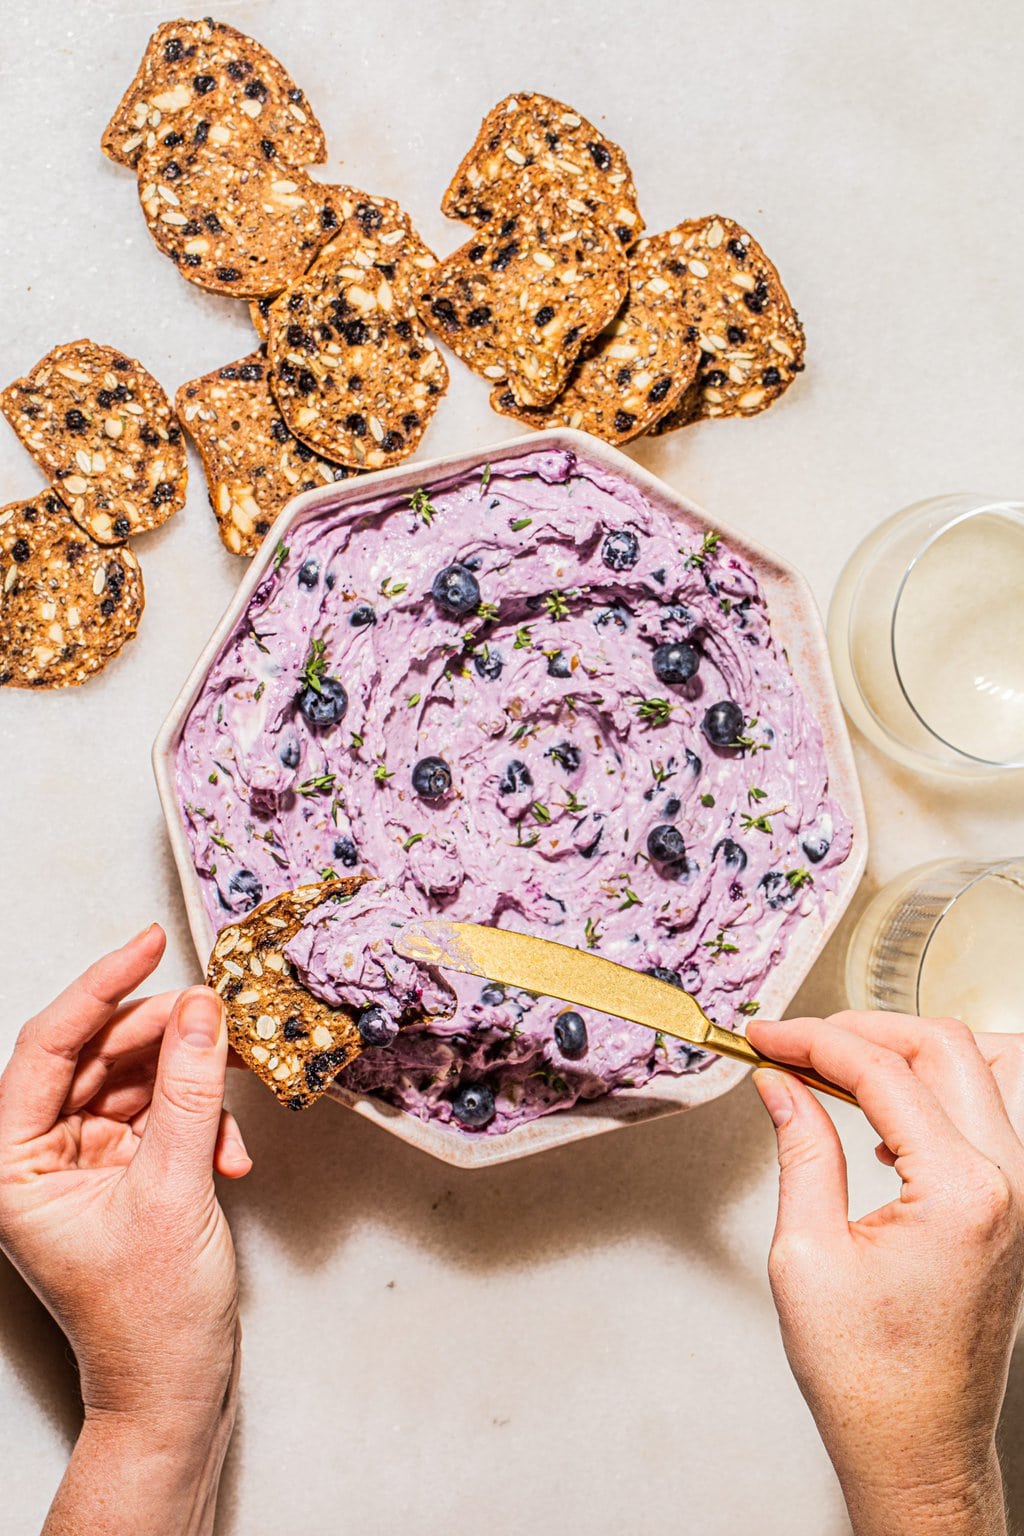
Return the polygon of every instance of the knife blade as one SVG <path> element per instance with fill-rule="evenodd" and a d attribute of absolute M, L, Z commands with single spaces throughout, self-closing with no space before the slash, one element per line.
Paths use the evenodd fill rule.
<path fill-rule="evenodd" d="M 759 1053 L 743 1035 L 712 1023 L 693 996 L 671 984 L 599 956 L 551 941 L 501 928 L 437 919 L 415 919 L 405 924 L 395 937 L 394 948 L 405 957 L 443 969 L 472 974 L 532 993 L 604 1012 L 754 1066 L 765 1066 L 790 1073 L 820 1091 L 853 1104 L 856 1100 L 844 1089 L 809 1069 L 798 1068 Z"/>

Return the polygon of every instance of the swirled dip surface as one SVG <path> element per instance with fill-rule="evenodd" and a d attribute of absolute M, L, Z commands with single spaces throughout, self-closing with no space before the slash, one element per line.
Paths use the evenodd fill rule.
<path fill-rule="evenodd" d="M 176 763 L 181 808 L 210 917 L 218 928 L 262 899 L 328 872 L 367 872 L 391 888 L 390 909 L 499 924 L 588 948 L 640 970 L 656 967 L 697 996 L 712 1019 L 727 1027 L 755 1009 L 760 988 L 800 924 L 821 907 L 851 846 L 850 821 L 830 797 L 821 734 L 771 633 L 765 602 L 750 568 L 722 542 L 654 507 L 637 488 L 564 453 L 548 450 L 430 486 L 427 504 L 392 492 L 310 518 L 298 525 L 214 663 L 186 724 Z M 660 1074 L 702 1071 L 712 1057 L 595 1012 L 578 1021 L 554 1028 L 563 1006 L 456 976 L 457 1015 L 405 1027 L 390 1046 L 368 1051 L 341 1075 L 347 1087 L 376 1092 L 416 1115 L 499 1133 L 536 1116 Z M 325 1000 L 363 1005 L 380 997 L 357 956 L 335 975 L 322 943 L 292 946 L 296 974 Z M 478 585 L 479 602 L 461 617 L 444 610 L 432 594 L 436 576 L 455 563 Z M 739 708 L 743 727 L 719 745 L 705 734 L 707 710 L 728 700 Z M 697 672 L 681 683 L 657 675 L 673 642 L 696 652 Z M 451 776 L 419 770 L 420 787 L 446 791 L 430 799 L 414 787 L 413 771 L 424 758 L 440 758 Z"/>

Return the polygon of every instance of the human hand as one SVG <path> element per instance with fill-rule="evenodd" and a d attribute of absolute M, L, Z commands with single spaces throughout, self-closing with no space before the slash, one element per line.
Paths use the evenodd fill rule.
<path fill-rule="evenodd" d="M 959 1022 L 880 1013 L 840 1013 L 826 1020 L 752 1021 L 746 1030 L 755 1048 L 793 1065 L 810 1067 L 851 1091 L 882 1141 L 877 1153 L 902 1179 L 898 1197 L 858 1221 L 849 1222 L 846 1163 L 835 1125 L 805 1085 L 785 1073 L 760 1069 L 753 1080 L 776 1126 L 780 1166 L 779 1211 L 768 1268 L 787 1356 L 837 1471 L 857 1536 L 1002 1536 L 1007 1528 L 994 1438 L 1024 1291 L 1024 1121 L 1024 1042 L 1017 1037 L 976 1035 Z"/>
<path fill-rule="evenodd" d="M 155 924 L 122 948 L 104 957 L 23 1028 L 0 1082 L 0 1245 L 64 1330 L 76 1354 L 85 1411 L 83 1434 L 46 1529 L 105 1531 L 97 1484 L 109 1475 L 117 1500 L 109 1530 L 171 1531 L 205 1531 L 233 1417 L 239 1339 L 234 1249 L 214 1188 L 212 1171 L 239 1178 L 251 1167 L 236 1122 L 222 1109 L 227 1043 L 220 999 L 204 988 L 123 1002 L 158 965 L 165 937 Z M 138 1509 L 124 1495 L 134 1476 L 139 1485 Z"/>

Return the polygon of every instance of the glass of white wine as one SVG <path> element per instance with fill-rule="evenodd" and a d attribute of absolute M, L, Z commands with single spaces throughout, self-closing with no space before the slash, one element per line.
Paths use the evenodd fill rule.
<path fill-rule="evenodd" d="M 1020 950 L 1024 929 L 1024 857 L 991 862 L 941 860 L 915 868 L 881 890 L 863 913 L 852 936 L 846 962 L 846 989 L 852 1008 L 881 1009 L 930 1017 L 957 1017 L 976 1030 L 991 1032 L 1024 1032 L 1024 994 L 1021 987 Z"/>
<path fill-rule="evenodd" d="M 1024 504 L 963 493 L 917 503 L 885 522 L 860 545 L 840 577 L 830 609 L 828 629 L 833 668 L 844 707 L 858 728 L 886 753 L 913 768 L 975 776 L 1024 767 Z"/>

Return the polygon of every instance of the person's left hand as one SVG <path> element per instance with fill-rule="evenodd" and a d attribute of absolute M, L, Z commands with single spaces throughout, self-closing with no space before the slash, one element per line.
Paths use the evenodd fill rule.
<path fill-rule="evenodd" d="M 238 1350 L 237 1280 L 231 1235 L 214 1190 L 213 1171 L 237 1179 L 252 1167 L 236 1123 L 222 1107 L 228 1041 L 219 997 L 205 988 L 123 1001 L 155 968 L 164 950 L 164 932 L 154 924 L 124 947 L 102 958 L 24 1027 L 0 1082 L 0 1245 L 67 1334 L 79 1365 L 87 1431 L 99 1424 L 106 1443 L 116 1432 L 123 1461 L 133 1459 L 135 1447 L 167 1446 L 175 1478 L 191 1479 L 194 1493 L 215 1444 L 217 1472 L 233 1416 Z"/>

